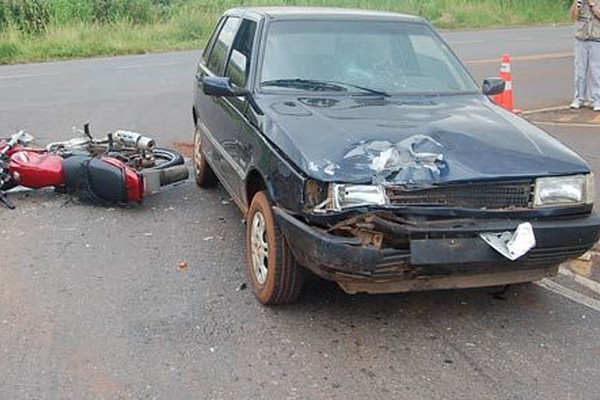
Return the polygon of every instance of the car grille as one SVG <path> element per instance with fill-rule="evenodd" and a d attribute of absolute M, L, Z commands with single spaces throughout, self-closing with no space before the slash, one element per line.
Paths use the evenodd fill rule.
<path fill-rule="evenodd" d="M 486 209 L 494 210 L 516 208 L 531 208 L 533 199 L 534 185 L 532 180 L 497 183 L 482 183 L 458 185 L 451 185 L 419 190 L 408 190 L 402 187 L 393 186 L 387 188 L 387 194 L 392 206 L 418 205 L 429 205 L 451 207 Z"/>

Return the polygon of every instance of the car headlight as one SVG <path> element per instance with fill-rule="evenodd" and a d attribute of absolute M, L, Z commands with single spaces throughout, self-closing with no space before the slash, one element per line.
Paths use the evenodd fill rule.
<path fill-rule="evenodd" d="M 579 175 L 560 177 L 556 177 L 540 178 L 536 179 L 535 187 L 534 204 L 535 207 L 546 206 L 575 204 L 589 204 L 593 203 L 595 195 L 593 174 Z"/>
<path fill-rule="evenodd" d="M 371 205 L 377 205 L 382 206 L 389 203 L 384 187 L 373 185 L 353 185 L 333 184 L 331 187 L 332 192 L 333 206 L 334 210 L 339 211 L 349 208 Z"/>

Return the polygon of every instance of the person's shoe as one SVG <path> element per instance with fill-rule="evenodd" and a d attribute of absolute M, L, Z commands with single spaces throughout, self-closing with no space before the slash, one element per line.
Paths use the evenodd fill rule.
<path fill-rule="evenodd" d="M 594 112 L 600 112 L 600 105 L 594 105 L 592 109 L 593 109 Z"/>
<path fill-rule="evenodd" d="M 580 101 L 579 100 L 575 100 L 570 104 L 570 108 L 573 109 L 580 109 L 582 105 Z"/>

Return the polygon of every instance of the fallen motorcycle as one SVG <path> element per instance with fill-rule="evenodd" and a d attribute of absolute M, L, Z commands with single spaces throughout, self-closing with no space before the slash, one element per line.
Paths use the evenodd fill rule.
<path fill-rule="evenodd" d="M 45 148 L 32 147 L 33 137 L 26 132 L 20 131 L 5 139 L 0 139 L 0 202 L 12 209 L 16 208 L 6 195 L 6 191 L 18 186 L 36 189 L 47 187 L 53 187 L 66 193 L 78 195 L 82 200 L 105 204 L 124 204 L 132 202 L 141 202 L 143 198 L 158 191 L 160 187 L 182 181 L 187 179 L 189 174 L 182 155 L 177 151 L 157 147 L 154 140 L 139 133 L 124 131 L 109 133 L 105 138 L 97 139 L 90 134 L 89 125 L 85 124 L 83 131 L 77 131 L 79 136 L 67 141 L 51 143 Z"/>

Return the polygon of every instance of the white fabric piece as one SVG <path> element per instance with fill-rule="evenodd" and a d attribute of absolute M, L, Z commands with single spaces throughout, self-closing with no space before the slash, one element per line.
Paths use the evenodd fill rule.
<path fill-rule="evenodd" d="M 519 224 L 515 232 L 507 232 L 509 231 L 498 233 L 492 232 L 480 233 L 480 237 L 489 245 L 505 257 L 512 261 L 516 260 L 529 252 L 532 248 L 536 246 L 536 241 L 532 225 L 528 222 Z"/>

